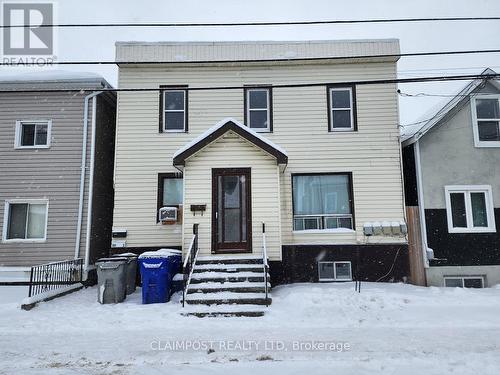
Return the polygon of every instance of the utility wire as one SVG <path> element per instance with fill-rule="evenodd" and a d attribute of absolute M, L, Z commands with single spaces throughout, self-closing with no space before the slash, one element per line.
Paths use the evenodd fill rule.
<path fill-rule="evenodd" d="M 426 82 L 447 81 L 456 81 L 482 79 L 483 80 L 496 79 L 500 79 L 500 73 L 495 74 L 483 74 L 465 75 L 420 77 L 392 79 L 367 80 L 355 81 L 327 82 L 302 83 L 292 84 L 280 84 L 272 85 L 273 89 L 280 88 L 290 88 L 313 87 L 330 86 L 328 85 L 343 86 L 355 85 L 359 86 L 364 85 L 389 84 Z M 113 92 L 146 92 L 163 91 L 166 89 L 161 87 L 139 88 L 119 88 L 106 87 L 98 89 L 92 88 L 68 88 L 46 89 L 23 89 L 19 88 L 13 89 L 1 89 L 0 93 L 6 92 L 27 93 L 32 93 L 41 92 L 45 93 L 52 92 L 90 92 L 94 91 Z M 238 86 L 216 86 L 194 87 L 182 87 L 182 90 L 191 91 L 226 90 L 244 90 L 247 86 L 240 85 Z M 4 84 L 9 81 L 5 79 Z M 2 81 L 0 81 L 0 88 L 2 85 Z"/>
<path fill-rule="evenodd" d="M 211 64 L 260 63 L 279 62 L 302 61 L 312 61 L 364 59 L 383 58 L 393 58 L 410 57 L 429 56 L 452 55 L 480 54 L 495 53 L 500 53 L 500 49 L 488 49 L 484 50 L 472 50 L 450 51 L 417 52 L 394 54 L 362 55 L 348 56 L 339 56 L 303 58 L 288 58 L 244 60 L 218 60 L 196 61 L 174 61 L 170 60 L 162 61 L 143 61 L 139 60 L 131 61 L 123 60 L 125 61 L 53 61 L 49 65 L 131 65 L 140 64 L 144 65 L 173 64 Z M 19 66 L 23 64 L 15 59 L 12 61 L 5 61 L 0 62 L 0 66 Z"/>
<path fill-rule="evenodd" d="M 354 19 L 344 20 L 329 20 L 307 21 L 285 21 L 281 22 L 265 21 L 261 22 L 257 21 L 226 23 L 217 22 L 205 23 L 198 23 L 192 22 L 184 23 L 180 22 L 170 23 L 154 23 L 149 22 L 141 23 L 94 23 L 90 24 L 82 23 L 46 24 L 36 25 L 37 28 L 81 28 L 126 27 L 171 27 L 175 28 L 188 27 L 230 27 L 253 26 L 280 26 L 303 25 L 347 24 L 385 23 L 426 22 L 470 21 L 499 21 L 500 17 L 493 16 L 491 17 L 443 17 L 421 18 L 405 18 L 383 19 L 368 19 L 358 20 Z M 0 25 L 1 29 L 16 28 L 29 28 L 34 26 L 29 24 L 23 24 L 21 25 Z"/>

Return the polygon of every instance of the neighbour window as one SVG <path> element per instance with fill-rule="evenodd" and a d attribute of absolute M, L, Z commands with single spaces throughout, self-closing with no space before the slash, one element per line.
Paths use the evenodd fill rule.
<path fill-rule="evenodd" d="M 319 281 L 352 281 L 351 262 L 348 261 L 332 262 L 319 261 L 318 264 L 319 277 Z"/>
<path fill-rule="evenodd" d="M 268 132 L 272 131 L 272 93 L 271 88 L 266 88 L 261 87 L 257 88 L 245 88 L 245 123 L 252 129 L 259 132 Z"/>
<path fill-rule="evenodd" d="M 351 174 L 310 174 L 306 175 L 292 175 L 293 197 L 293 224 L 294 230 L 315 230 L 338 229 L 342 228 L 353 229 L 353 219 L 351 179 Z"/>
<path fill-rule="evenodd" d="M 500 97 L 490 96 L 479 96 L 472 100 L 473 109 L 473 113 L 475 117 L 474 124 L 474 133 L 476 146 L 487 147 L 500 147 L 500 105 L 499 103 Z"/>
<path fill-rule="evenodd" d="M 482 276 L 476 277 L 478 276 L 455 276 L 451 277 L 444 277 L 444 287 L 478 288 L 484 288 L 484 279 Z"/>
<path fill-rule="evenodd" d="M 493 206 L 491 186 L 445 186 L 448 227 L 449 233 L 484 232 L 496 232 L 493 211 Z"/>
<path fill-rule="evenodd" d="M 16 124 L 16 137 L 15 148 L 45 148 L 49 147 L 50 143 L 51 121 L 18 121 Z"/>
<path fill-rule="evenodd" d="M 354 86 L 350 87 L 328 87 L 328 94 L 330 131 L 352 131 L 356 130 L 356 119 L 355 96 Z"/>
<path fill-rule="evenodd" d="M 6 225 L 6 233 L 4 236 L 4 240 L 44 240 L 46 236 L 47 214 L 47 202 L 34 201 L 32 202 L 6 202 L 6 216 L 7 220 Z"/>
<path fill-rule="evenodd" d="M 158 211 L 161 207 L 178 207 L 183 204 L 183 179 L 182 174 L 178 173 L 163 173 L 158 175 L 158 198 L 157 207 Z"/>
<path fill-rule="evenodd" d="M 161 105 L 162 111 L 161 132 L 187 132 L 187 90 L 181 89 L 166 89 L 161 92 Z"/>

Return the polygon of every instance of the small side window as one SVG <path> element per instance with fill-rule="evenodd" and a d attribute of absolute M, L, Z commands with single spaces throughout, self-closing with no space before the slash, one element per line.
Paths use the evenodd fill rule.
<path fill-rule="evenodd" d="M 187 132 L 188 127 L 187 125 L 188 121 L 187 108 L 187 90 L 183 89 L 166 89 L 161 91 L 160 100 L 160 108 L 161 112 L 160 119 L 160 132 Z"/>
<path fill-rule="evenodd" d="M 245 121 L 246 125 L 255 131 L 260 132 L 272 132 L 272 92 L 270 87 L 256 87 L 254 88 L 245 88 Z"/>
<path fill-rule="evenodd" d="M 52 121 L 48 120 L 39 120 L 35 121 L 16 121 L 16 127 L 15 148 L 46 148 L 50 147 L 50 138 Z"/>
<path fill-rule="evenodd" d="M 328 102 L 329 130 L 333 132 L 352 131 L 357 130 L 356 118 L 355 93 L 354 85 L 351 87 L 328 87 Z"/>

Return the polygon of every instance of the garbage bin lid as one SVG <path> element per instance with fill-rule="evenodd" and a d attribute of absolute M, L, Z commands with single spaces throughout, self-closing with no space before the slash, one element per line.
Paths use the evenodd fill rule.
<path fill-rule="evenodd" d="M 118 257 L 124 257 L 128 258 L 133 257 L 138 257 L 138 255 L 134 253 L 130 252 L 126 252 L 128 253 L 124 253 L 116 254 L 112 255 L 113 258 Z"/>
<path fill-rule="evenodd" d="M 110 262 L 125 261 L 125 263 L 128 259 L 125 257 L 109 257 L 107 258 L 101 258 L 97 259 L 96 263 Z"/>
<path fill-rule="evenodd" d="M 167 258 L 173 256 L 179 256 L 183 253 L 182 252 L 181 250 L 164 248 L 156 251 L 149 251 L 142 253 L 139 257 L 139 259 L 154 258 Z"/>

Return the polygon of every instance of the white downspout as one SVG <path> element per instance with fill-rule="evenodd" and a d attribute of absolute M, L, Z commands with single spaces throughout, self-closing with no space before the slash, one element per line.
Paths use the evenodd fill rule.
<path fill-rule="evenodd" d="M 416 164 L 417 180 L 417 189 L 419 205 L 419 210 L 421 233 L 422 245 L 423 249 L 422 254 L 424 262 L 424 267 L 429 269 L 429 264 L 427 256 L 427 251 L 428 247 L 426 230 L 425 209 L 424 201 L 423 182 L 421 166 L 420 151 L 419 141 L 417 140 L 414 145 L 414 151 Z"/>
<path fill-rule="evenodd" d="M 103 91 L 95 92 L 88 95 L 84 98 L 84 119 L 82 147 L 81 168 L 80 181 L 79 202 L 77 226 L 77 232 L 75 244 L 75 250 L 74 257 L 79 259 L 80 253 L 80 247 L 82 224 L 83 211 L 84 205 L 85 177 L 87 157 L 88 127 L 88 114 L 89 100 L 93 97 L 92 130 L 92 135 L 93 137 L 91 149 L 91 180 L 93 177 L 93 161 L 94 157 L 93 152 L 93 147 L 95 140 L 95 97 Z M 89 208 L 88 212 L 90 212 L 92 190 L 89 183 L 90 196 L 89 194 Z M 87 260 L 87 245 L 85 257 Z M 89 234 L 88 226 L 87 228 L 87 234 Z"/>

